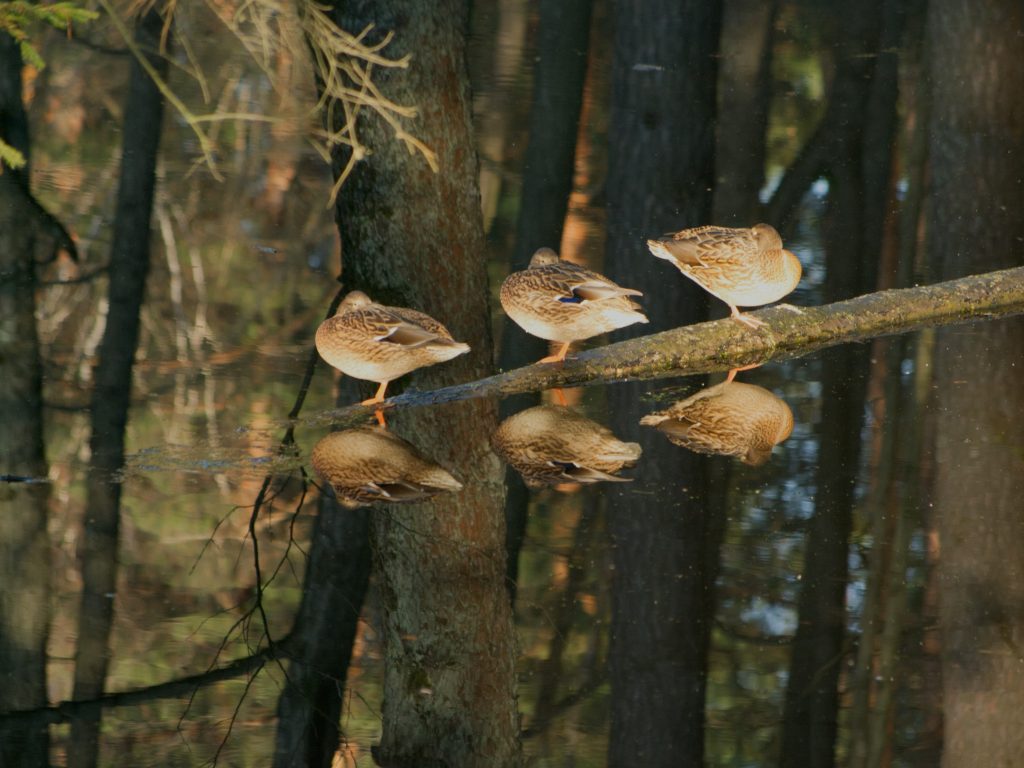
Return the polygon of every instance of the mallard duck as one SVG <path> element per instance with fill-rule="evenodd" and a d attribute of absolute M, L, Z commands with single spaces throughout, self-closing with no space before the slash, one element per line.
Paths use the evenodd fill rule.
<path fill-rule="evenodd" d="M 641 425 L 657 427 L 673 443 L 699 453 L 728 455 L 738 458 L 744 463 L 754 466 L 762 465 L 768 460 L 774 446 L 788 438 L 794 426 L 793 413 L 786 403 L 767 390 L 759 386 L 727 381 L 700 391 L 665 410 L 644 416 L 640 421 Z"/>
<path fill-rule="evenodd" d="M 453 340 L 447 328 L 426 314 L 410 309 L 386 306 L 374 302 L 362 291 L 353 291 L 345 296 L 334 316 L 321 323 L 315 334 L 316 349 L 324 360 L 348 376 L 380 383 L 376 395 L 361 403 L 367 406 L 382 402 L 389 382 L 416 369 L 449 360 L 470 350 L 470 346 Z"/>
<path fill-rule="evenodd" d="M 643 295 L 640 291 L 621 287 L 602 275 L 562 259 L 551 248 L 541 248 L 534 253 L 528 269 L 510 274 L 501 285 L 500 300 L 508 316 L 527 332 L 535 336 L 563 344 L 558 352 L 539 361 L 539 363 L 563 361 L 571 343 L 633 324 L 648 322 L 639 305 L 628 297 Z"/>
<path fill-rule="evenodd" d="M 333 487 L 340 503 L 347 508 L 352 509 L 377 502 L 398 503 L 419 501 L 443 492 L 460 491 L 463 485 L 439 465 L 422 456 L 410 443 L 380 427 L 362 427 L 329 434 L 318 442 L 312 452 L 311 461 L 316 472 Z"/>
<path fill-rule="evenodd" d="M 765 322 L 739 312 L 738 306 L 759 306 L 777 301 L 791 292 L 798 285 L 802 271 L 801 264 L 794 254 L 784 248 L 778 232 L 769 224 L 758 224 L 751 228 L 734 228 L 706 226 L 683 230 L 646 242 L 654 256 L 670 261 L 685 275 L 709 292 L 728 304 L 733 318 L 753 328 L 763 326 Z"/>
<path fill-rule="evenodd" d="M 608 429 L 567 407 L 540 405 L 517 413 L 502 422 L 491 438 L 492 447 L 499 456 L 521 473 L 527 485 L 532 488 L 568 483 L 588 484 L 603 481 L 626 482 L 631 480 L 616 475 L 621 469 L 634 466 L 641 456 L 640 444 L 622 442 Z"/>

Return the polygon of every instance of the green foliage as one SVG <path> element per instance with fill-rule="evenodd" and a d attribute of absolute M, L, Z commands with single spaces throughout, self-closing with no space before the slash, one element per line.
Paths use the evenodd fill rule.
<path fill-rule="evenodd" d="M 23 60 L 40 70 L 46 65 L 36 48 L 29 42 L 27 29 L 32 23 L 43 22 L 60 29 L 67 29 L 69 33 L 74 22 L 83 23 L 97 18 L 98 13 L 79 7 L 71 2 L 59 2 L 46 5 L 38 5 L 22 0 L 13 0 L 9 2 L 0 2 L 0 32 L 6 33 L 18 42 Z M 5 166 L 15 169 L 23 167 L 26 161 L 22 153 L 0 139 L 0 173 Z"/>
<path fill-rule="evenodd" d="M 15 169 L 23 167 L 26 162 L 23 154 L 16 149 L 0 139 L 0 173 L 5 166 Z"/>
<path fill-rule="evenodd" d="M 28 40 L 27 28 L 33 23 L 42 22 L 59 29 L 68 29 L 69 35 L 73 22 L 83 23 L 99 17 L 96 12 L 78 7 L 74 2 L 60 2 L 43 5 L 39 5 L 21 0 L 13 0 L 9 2 L 0 2 L 0 31 L 5 32 L 18 42 L 24 60 L 40 70 L 46 65 L 37 50 Z"/>

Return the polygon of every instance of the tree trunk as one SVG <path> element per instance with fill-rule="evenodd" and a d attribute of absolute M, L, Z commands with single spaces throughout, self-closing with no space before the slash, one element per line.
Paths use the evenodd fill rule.
<path fill-rule="evenodd" d="M 92 699 L 103 693 L 109 658 L 109 638 L 113 617 L 113 596 L 116 590 L 117 560 L 121 483 L 115 475 L 124 464 L 125 435 L 131 394 L 132 369 L 139 336 L 139 316 L 149 264 L 150 222 L 154 191 L 157 154 L 163 114 L 163 97 L 140 64 L 133 58 L 125 113 L 123 153 L 110 263 L 109 309 L 96 367 L 91 402 L 91 427 L 86 519 L 78 553 L 83 581 L 78 644 L 76 650 L 73 698 Z M 97 765 L 101 709 L 88 710 L 72 723 L 68 755 L 71 768 Z M 159 50 L 164 19 L 152 8 L 136 24 L 135 39 L 143 50 Z M 150 53 L 150 64 L 163 75 L 167 71 L 166 59 Z"/>
<path fill-rule="evenodd" d="M 771 94 L 774 26 L 780 3 L 776 0 L 724 0 L 721 48 L 723 52 L 719 77 L 719 108 L 716 149 L 716 181 L 714 193 L 714 222 L 719 225 L 742 227 L 753 225 L 760 207 L 759 194 L 765 179 L 766 135 Z"/>
<path fill-rule="evenodd" d="M 943 767 L 1018 765 L 1024 752 L 1024 735 L 1020 714 L 1024 705 L 1024 519 L 1020 516 L 1024 487 L 1024 390 L 1020 382 L 1020 362 L 1024 344 L 1024 322 L 1018 319 L 991 322 L 975 329 L 941 330 L 938 337 L 935 505 L 941 548 L 939 563 L 945 721 Z M 928 31 L 932 92 L 931 146 L 932 184 L 929 237 L 931 255 L 944 277 L 1022 263 L 1021 244 L 1024 240 L 1024 186 L 1024 115 L 1019 106 L 1024 88 L 1024 6 L 1016 0 L 995 0 L 981 5 L 964 0 L 934 0 L 929 9 Z"/>
<path fill-rule="evenodd" d="M 303 587 L 302 598 L 288 645 L 293 650 L 287 681 L 278 704 L 278 719 L 273 768 L 330 768 L 340 743 L 340 719 L 346 679 L 361 609 L 368 584 L 370 565 L 369 531 L 371 510 L 344 510 L 331 499 L 323 497 L 314 530 Z"/>
<path fill-rule="evenodd" d="M 645 455 L 637 470 L 636 484 L 656 489 L 674 504 L 650 504 L 649 497 L 608 489 L 608 515 L 614 562 L 610 665 L 612 707 L 608 765 L 617 766 L 700 765 L 703 759 L 704 695 L 720 525 L 705 510 L 705 459 L 680 450 L 649 430 L 639 436 Z M 612 279 L 646 294 L 644 306 L 653 327 L 674 327 L 705 318 L 706 298 L 668 264 L 647 254 L 644 237 L 709 222 L 713 181 L 716 65 L 721 11 L 718 2 L 656 0 L 637 4 L 620 0 L 614 6 L 615 32 L 609 138 L 608 241 L 605 271 Z M 644 386 L 627 382 L 608 391 L 613 432 L 635 434 Z M 636 325 L 625 334 L 640 335 Z"/>
<path fill-rule="evenodd" d="M 511 271 L 525 270 L 534 251 L 545 246 L 559 250 L 573 181 L 577 137 L 587 68 L 592 0 L 541 0 L 528 144 L 522 172 L 522 186 L 515 244 L 509 267 Z M 518 557 L 526 529 L 529 492 L 518 472 L 509 467 L 506 473 L 507 571 L 508 587 L 514 599 L 518 575 Z M 544 341 L 526 333 L 507 317 L 503 324 L 499 369 L 510 370 L 534 362 L 546 354 Z M 501 419 L 538 403 L 538 396 L 534 393 L 504 399 L 500 405 Z"/>
<path fill-rule="evenodd" d="M 43 706 L 47 703 L 45 662 L 50 600 L 50 545 L 47 532 L 48 471 L 44 453 L 41 362 L 35 317 L 35 237 L 38 226 L 27 193 L 27 179 L 6 166 L 0 174 L 0 395 L 0 551 L 0 713 Z M 0 32 L 0 138 L 28 154 L 28 125 L 21 99 L 21 57 L 17 45 L 6 33 Z M 7 766 L 35 766 L 48 764 L 49 741 L 46 725 L 0 724 L 0 764 Z"/>
<path fill-rule="evenodd" d="M 488 447 L 488 435 L 497 427 L 496 405 L 480 400 L 455 407 L 409 412 L 393 420 L 392 427 L 430 457 L 454 470 L 466 487 L 460 494 L 433 502 L 375 513 L 373 523 L 376 564 L 384 606 L 385 669 L 382 740 L 375 752 L 379 764 L 393 766 L 507 766 L 521 763 L 515 695 L 515 646 L 510 607 L 505 589 L 503 469 Z M 493 369 L 483 235 L 464 61 L 467 3 L 462 0 L 385 0 L 381 2 L 335 2 L 332 16 L 339 26 L 356 33 L 374 23 L 371 41 L 394 31 L 388 55 L 413 54 L 410 69 L 378 74 L 381 92 L 398 103 L 417 104 L 420 116 L 409 128 L 436 152 L 441 172 L 433 173 L 424 161 L 394 141 L 392 129 L 372 119 L 361 120 L 360 132 L 374 154 L 358 164 L 339 193 L 336 215 L 343 242 L 343 273 L 348 287 L 366 290 L 375 300 L 425 311 L 448 326 L 455 338 L 470 344 L 472 352 L 408 377 L 419 387 L 475 378 Z M 335 158 L 335 172 L 342 170 L 348 157 Z"/>
<path fill-rule="evenodd" d="M 843 659 L 846 623 L 845 600 L 849 540 L 858 474 L 870 347 L 843 346 L 822 355 L 822 386 L 824 394 L 821 419 L 820 458 L 816 473 L 815 513 L 808 531 L 798 619 L 785 702 L 781 765 L 804 768 L 832 766 L 838 729 L 839 677 Z M 858 4 L 839 42 L 839 58 L 826 119 L 832 133 L 826 174 L 829 180 L 828 209 L 823 224 L 827 266 L 825 293 L 828 300 L 843 298 L 874 288 L 881 245 L 881 224 L 866 231 L 869 221 L 881 221 L 887 203 L 895 90 L 876 80 L 881 28 L 881 0 Z M 869 125 L 869 117 L 884 124 Z M 869 135 L 876 144 L 866 144 Z"/>

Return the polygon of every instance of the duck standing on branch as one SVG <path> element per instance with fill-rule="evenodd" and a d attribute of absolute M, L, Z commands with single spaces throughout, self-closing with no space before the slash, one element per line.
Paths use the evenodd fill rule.
<path fill-rule="evenodd" d="M 346 375 L 379 383 L 376 395 L 360 404 L 373 405 L 383 402 L 388 382 L 416 369 L 449 360 L 469 351 L 470 347 L 453 339 L 446 327 L 426 314 L 410 309 L 386 306 L 374 302 L 362 291 L 353 291 L 346 295 L 334 316 L 321 323 L 315 334 L 316 348 L 323 359 Z M 379 410 L 376 418 L 384 424 Z"/>
<path fill-rule="evenodd" d="M 621 287 L 602 275 L 562 259 L 551 248 L 541 248 L 534 253 L 528 269 L 510 274 L 501 286 L 500 301 L 508 316 L 530 334 L 546 340 L 560 342 L 562 346 L 556 354 L 543 358 L 539 363 L 563 361 L 571 343 L 634 324 L 648 322 L 639 305 L 629 297 L 643 296 L 640 291 Z"/>
<path fill-rule="evenodd" d="M 799 282 L 802 271 L 800 262 L 792 252 L 783 249 L 781 237 L 771 225 L 761 223 L 751 228 L 731 228 L 715 226 L 705 226 L 682 230 L 647 242 L 648 247 L 655 256 L 670 261 L 684 274 L 710 293 L 729 304 L 733 318 L 753 328 L 761 327 L 765 322 L 739 312 L 738 307 L 759 306 L 775 302 L 793 291 Z"/>

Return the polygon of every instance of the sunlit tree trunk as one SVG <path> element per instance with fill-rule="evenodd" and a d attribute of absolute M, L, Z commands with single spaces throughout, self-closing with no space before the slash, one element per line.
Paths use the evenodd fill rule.
<path fill-rule="evenodd" d="M 103 693 L 109 660 L 109 638 L 113 617 L 113 599 L 116 589 L 118 533 L 122 482 L 115 476 L 124 464 L 125 435 L 131 396 L 132 369 L 139 336 L 139 316 L 149 264 L 150 226 L 157 156 L 163 112 L 163 96 L 138 62 L 132 59 L 123 133 L 123 151 L 110 261 L 109 309 L 95 372 L 91 406 L 90 461 L 85 522 L 78 553 L 82 576 L 82 593 L 73 690 L 74 699 L 93 699 Z M 68 759 L 72 768 L 97 765 L 101 711 L 97 706 L 72 722 Z M 160 46 L 163 18 L 152 8 L 136 23 L 135 38 L 143 50 L 156 51 Z M 166 59 L 151 53 L 150 63 L 160 72 L 166 73 Z"/>
<path fill-rule="evenodd" d="M 608 392 L 613 431 L 638 438 L 645 454 L 637 468 L 636 483 L 657 495 L 630 493 L 618 487 L 607 490 L 609 523 L 614 562 L 610 662 L 612 713 L 608 763 L 612 766 L 659 766 L 700 765 L 703 758 L 706 670 L 721 525 L 705 508 L 705 459 L 677 449 L 652 430 L 637 432 L 644 384 L 618 384 Z M 653 328 L 668 328 L 698 321 L 706 317 L 706 298 L 670 265 L 649 255 L 644 238 L 681 228 L 709 223 L 714 172 L 717 54 L 721 12 L 719 2 L 658 0 L 638 3 L 621 0 L 613 5 L 615 34 L 609 140 L 608 239 L 605 272 L 619 283 L 645 292 L 644 306 Z M 624 335 L 639 336 L 647 326 L 632 326 Z"/>
<path fill-rule="evenodd" d="M 385 671 L 382 738 L 375 755 L 379 764 L 393 766 L 507 766 L 520 764 L 514 670 L 515 648 L 511 611 L 504 583 L 505 570 L 502 466 L 487 445 L 496 424 L 496 405 L 481 401 L 444 408 L 414 410 L 389 419 L 389 426 L 419 447 L 426 455 L 451 468 L 466 486 L 460 493 L 427 504 L 376 511 L 373 520 L 375 564 L 384 610 Z M 448 363 L 427 368 L 408 377 L 417 388 L 468 380 L 493 370 L 483 235 L 464 58 L 468 4 L 462 0 L 385 0 L 381 2 L 335 2 L 332 15 L 338 25 L 355 33 L 374 23 L 371 41 L 390 30 L 395 36 L 388 55 L 414 55 L 408 71 L 381 72 L 378 81 L 385 96 L 399 103 L 417 104 L 421 116 L 408 127 L 438 155 L 438 174 L 396 142 L 390 127 L 369 118 L 361 122 L 359 132 L 374 154 L 357 166 L 339 194 L 336 214 L 343 245 L 343 276 L 347 286 L 364 290 L 377 300 L 424 311 L 446 323 L 455 338 L 469 343 L 473 351 Z M 347 158 L 339 155 L 334 164 L 338 172 Z"/>
<path fill-rule="evenodd" d="M 35 237 L 38 226 L 27 198 L 27 178 L 6 166 L 0 174 L 0 476 L 6 476 L 0 483 L 0 713 L 39 707 L 47 703 L 45 667 L 50 595 L 50 548 L 47 533 L 47 466 L 44 454 L 41 362 L 35 315 Z M 6 33 L 0 32 L 0 138 L 28 155 L 28 124 L 21 100 L 22 62 L 17 44 Z M 48 764 L 48 730 L 46 726 L 0 725 L 0 764 L 7 766 L 36 766 Z"/>
<path fill-rule="evenodd" d="M 522 173 L 522 186 L 514 252 L 510 261 L 510 272 L 525 269 L 535 249 L 546 246 L 559 250 L 574 174 L 577 136 L 587 68 L 592 0 L 542 0 L 540 4 L 528 146 Z M 510 468 L 507 473 L 508 585 L 514 596 L 518 573 L 518 555 L 525 533 L 529 492 L 518 473 Z M 521 367 L 546 355 L 545 341 L 527 334 L 509 319 L 504 318 L 499 367 L 505 370 Z M 538 395 L 532 393 L 503 400 L 500 407 L 502 418 L 537 403 Z"/>
<path fill-rule="evenodd" d="M 1021 382 L 1021 362 L 1024 351 L 1024 320 L 995 321 L 974 329 L 945 329 L 938 334 L 935 506 L 940 544 L 939 572 L 945 721 L 943 767 L 1018 765 L 1024 752 L 1024 663 L 1024 518 L 1021 514 L 1024 485 L 1024 387 Z M 1024 221 L 1024 113 L 1020 109 L 1024 83 L 1024 6 L 1016 0 L 997 0 L 979 5 L 968 0 L 934 0 L 929 8 L 928 43 L 932 84 L 930 254 L 944 277 L 1023 263 Z"/>

